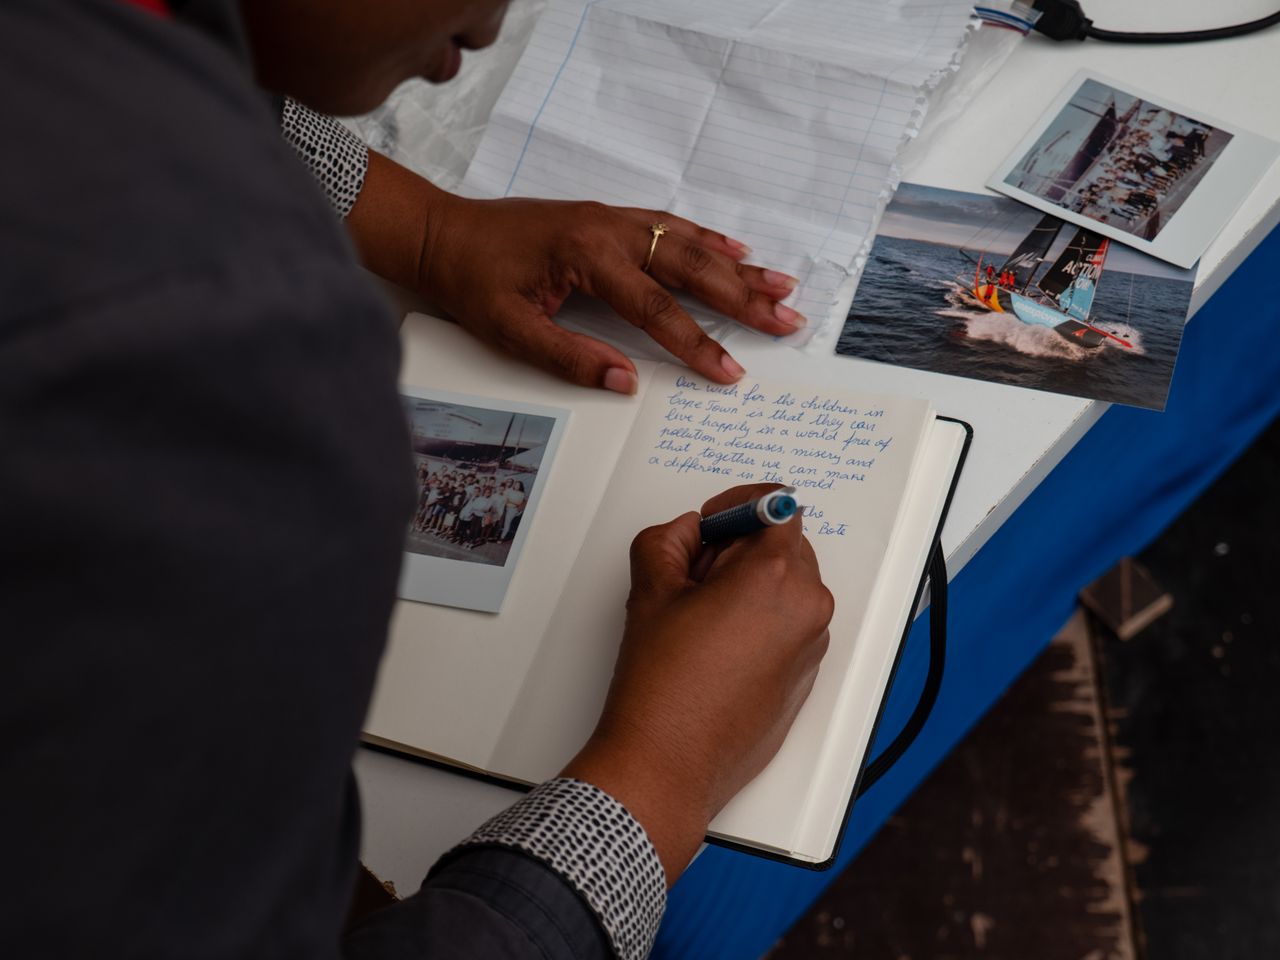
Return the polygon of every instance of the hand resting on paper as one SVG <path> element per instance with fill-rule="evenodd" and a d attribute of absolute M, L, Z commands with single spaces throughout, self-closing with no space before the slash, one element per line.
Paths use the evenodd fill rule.
<path fill-rule="evenodd" d="M 828 643 L 827 628 L 835 605 L 831 594 L 822 583 L 815 555 L 798 521 L 772 527 L 714 550 L 700 545 L 698 513 L 687 513 L 669 523 L 645 529 L 636 537 L 631 550 L 632 583 L 626 629 L 608 698 L 595 733 L 562 774 L 596 784 L 623 803 L 647 830 L 672 884 L 696 852 L 709 822 L 740 789 L 755 777 L 777 752 L 813 684 Z M 734 487 L 704 504 L 703 515 L 724 509 L 776 488 L 772 483 Z"/>
<path fill-rule="evenodd" d="M 738 242 L 667 213 L 586 203 L 524 199 L 472 200 L 451 195 L 383 156 L 372 152 L 365 184 L 346 222 L 369 269 L 424 295 L 481 340 L 576 383 L 630 393 L 636 390 L 635 366 L 623 353 L 601 341 L 557 327 L 551 320 L 573 289 L 599 298 L 698 373 L 725 384 L 740 379 L 743 369 L 680 307 L 668 288 L 686 291 L 714 309 L 770 335 L 790 334 L 805 323 L 800 314 L 779 302 L 795 289 L 795 278 L 740 262 L 750 252 Z M 652 239 L 650 225 L 664 222 L 670 231 L 658 241 L 648 274 L 642 270 Z"/>

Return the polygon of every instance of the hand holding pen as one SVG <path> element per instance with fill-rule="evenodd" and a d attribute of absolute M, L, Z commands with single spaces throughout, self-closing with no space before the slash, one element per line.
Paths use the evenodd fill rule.
<path fill-rule="evenodd" d="M 702 517 L 700 523 L 700 533 L 703 543 L 714 543 L 738 538 L 772 526 L 778 526 L 791 520 L 800 510 L 794 497 L 795 487 L 781 487 L 741 504 Z"/>
<path fill-rule="evenodd" d="M 631 586 L 624 637 L 606 704 L 595 733 L 563 774 L 593 783 L 621 802 L 644 825 L 672 881 L 700 846 L 709 821 L 740 788 L 756 776 L 777 751 L 813 685 L 829 641 L 827 630 L 835 601 L 822 582 L 816 557 L 798 521 L 762 522 L 758 510 L 776 519 L 788 509 L 775 484 L 757 484 L 730 489 L 705 503 L 702 509 L 640 532 L 631 547 Z M 742 526 L 736 539 L 704 542 L 703 520 L 745 505 L 759 527 L 750 537 Z M 799 512 L 792 499 L 791 518 Z"/>

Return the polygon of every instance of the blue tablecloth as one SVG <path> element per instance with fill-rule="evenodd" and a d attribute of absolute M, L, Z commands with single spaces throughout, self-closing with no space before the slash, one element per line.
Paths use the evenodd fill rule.
<path fill-rule="evenodd" d="M 1280 229 L 1273 231 L 1188 325 L 1166 412 L 1162 414 L 1113 406 L 951 583 L 948 666 L 937 705 L 917 741 L 897 765 L 856 804 L 844 839 L 839 864 L 827 873 L 817 873 L 714 847 L 704 851 L 674 888 L 653 956 L 660 958 L 756 958 L 765 952 L 801 915 L 903 801 L 1041 651 L 1070 616 L 1079 590 L 1113 565 L 1147 545 L 1240 454 L 1280 410 Z M 876 750 L 889 742 L 910 713 L 923 680 L 928 647 L 927 618 L 920 618 L 911 634 L 886 712 Z M 885 884 L 911 884 L 910 875 L 885 876 Z"/>

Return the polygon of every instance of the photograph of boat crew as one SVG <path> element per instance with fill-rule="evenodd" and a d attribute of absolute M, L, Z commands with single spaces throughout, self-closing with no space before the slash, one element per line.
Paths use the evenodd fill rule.
<path fill-rule="evenodd" d="M 1091 71 L 1080 71 L 1057 94 L 985 182 L 990 189 L 1179 267 L 1193 267 L 1238 210 L 1247 203 L 1280 155 L 1280 143 L 1213 116 L 1199 106 L 1183 106 Z"/>
<path fill-rule="evenodd" d="M 408 423 L 413 457 L 416 505 L 405 535 L 405 561 L 400 594 L 405 598 L 489 611 L 497 611 L 537 503 L 545 474 L 567 413 L 511 403 L 480 406 L 480 397 L 464 404 L 458 395 L 434 393 L 401 397 Z"/>
<path fill-rule="evenodd" d="M 1191 194 L 1230 142 L 1234 135 L 1213 125 L 1124 92 L 1095 79 L 1086 79 L 1032 146 L 1007 175 L 1004 182 L 1088 218 L 1145 239 L 1154 239 Z"/>
<path fill-rule="evenodd" d="M 912 368 L 1153 409 L 1163 409 L 1177 357 L 1196 271 L 1178 268 L 1011 199 L 903 183 L 886 209 L 836 347 L 839 354 Z"/>

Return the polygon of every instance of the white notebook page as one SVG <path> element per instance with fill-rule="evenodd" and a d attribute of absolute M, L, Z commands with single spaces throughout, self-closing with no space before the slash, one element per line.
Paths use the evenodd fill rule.
<path fill-rule="evenodd" d="M 923 118 L 931 85 L 957 62 L 969 21 L 970 4 L 959 0 L 699 0 L 593 0 L 551 0 L 490 121 L 462 188 L 471 195 L 589 199 L 670 211 L 721 230 L 755 249 L 751 260 L 793 273 L 803 281 L 791 301 L 815 325 L 827 320 L 840 283 L 852 268 L 893 188 L 895 157 Z M 599 331 L 604 308 L 575 301 L 566 308 L 568 324 Z M 636 354 L 653 355 L 640 337 L 622 344 Z M 698 310 L 699 319 L 713 328 L 720 320 Z"/>
<path fill-rule="evenodd" d="M 565 583 L 638 407 L 635 399 L 568 384 L 515 359 L 497 354 L 455 324 L 414 313 L 401 328 L 404 347 L 401 381 L 405 384 L 488 396 L 498 408 L 508 399 L 573 409 L 561 447 L 550 467 L 542 502 L 536 513 L 523 519 L 529 536 L 516 565 L 500 614 L 402 600 L 397 602 L 375 692 L 363 730 L 371 737 L 481 768 L 487 764 Z M 651 364 L 637 364 L 642 390 L 654 371 Z M 625 541 L 617 546 L 625 556 Z"/>

